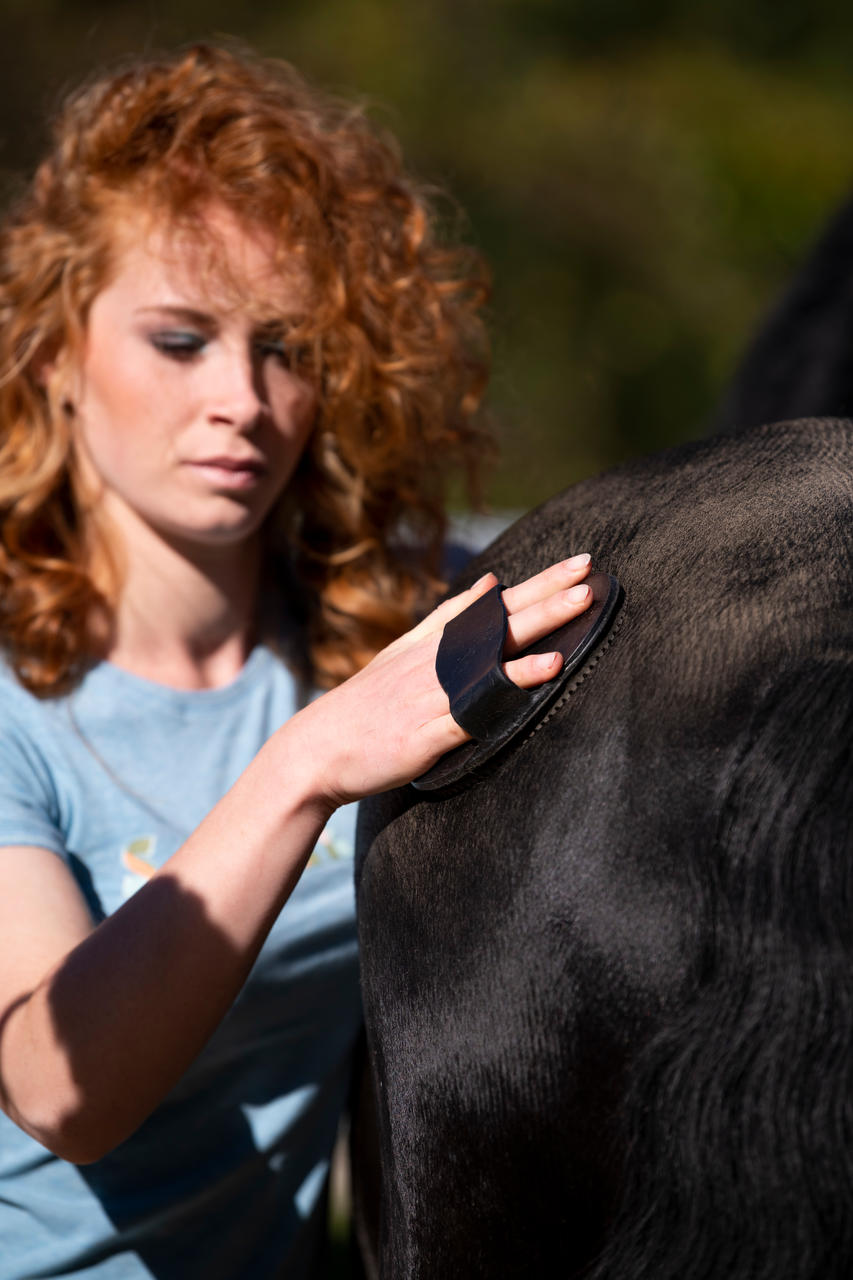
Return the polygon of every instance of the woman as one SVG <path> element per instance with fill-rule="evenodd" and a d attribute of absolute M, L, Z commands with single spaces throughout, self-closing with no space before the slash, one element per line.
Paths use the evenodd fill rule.
<path fill-rule="evenodd" d="M 351 801 L 415 777 L 463 739 L 433 672 L 442 625 L 494 582 L 490 577 L 413 626 L 435 581 L 441 471 L 449 460 L 473 461 L 479 440 L 471 421 L 482 379 L 478 284 L 461 252 L 436 244 L 424 199 L 359 113 L 318 96 L 287 67 L 223 49 L 197 48 L 103 77 L 71 97 L 57 123 L 53 149 L 4 229 L 1 245 L 0 625 L 6 661 L 0 682 L 0 1216 L 4 1276 L 189 1277 L 306 1276 L 316 1258 L 327 1169 L 359 1018 L 350 867 Z M 587 607 L 584 556 L 507 591 L 509 676 L 529 688 L 557 673 L 559 655 L 511 660 L 511 654 Z M 311 700 L 307 685 L 331 689 Z"/>

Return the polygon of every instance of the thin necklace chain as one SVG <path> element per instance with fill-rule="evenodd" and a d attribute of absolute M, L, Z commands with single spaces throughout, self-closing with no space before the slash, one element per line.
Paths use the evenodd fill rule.
<path fill-rule="evenodd" d="M 120 790 L 144 808 L 160 824 L 182 831 L 182 827 L 152 804 L 149 798 L 140 793 L 116 772 L 82 730 L 75 714 L 72 699 L 68 698 L 66 704 L 69 720 L 74 733 L 98 765 L 116 786 Z M 190 834 L 187 830 L 185 837 Z"/>
<path fill-rule="evenodd" d="M 188 837 L 190 832 L 160 810 L 145 796 L 119 775 L 85 734 L 75 714 L 72 694 L 66 701 L 67 713 L 73 732 L 98 765 L 116 786 L 121 791 L 145 809 L 159 823 L 185 833 L 184 838 Z M 308 683 L 300 676 L 294 675 L 296 687 L 296 707 L 304 707 L 310 699 L 311 693 Z"/>

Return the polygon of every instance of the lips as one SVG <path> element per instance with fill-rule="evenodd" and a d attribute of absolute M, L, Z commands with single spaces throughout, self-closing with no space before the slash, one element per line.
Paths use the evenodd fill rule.
<path fill-rule="evenodd" d="M 266 469 L 263 459 L 255 456 L 238 457 L 226 456 L 217 456 L 215 457 L 196 460 L 190 464 L 199 467 L 208 467 L 221 469 L 234 472 L 248 471 L 257 474 L 263 473 Z"/>
<path fill-rule="evenodd" d="M 224 455 L 189 461 L 187 465 L 216 489 L 250 489 L 267 474 L 267 466 L 263 459 L 253 455 L 243 456 Z"/>

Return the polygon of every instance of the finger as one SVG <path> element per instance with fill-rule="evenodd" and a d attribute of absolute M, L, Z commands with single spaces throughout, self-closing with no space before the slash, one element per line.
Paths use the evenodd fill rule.
<path fill-rule="evenodd" d="M 532 689 L 537 687 L 556 676 L 563 667 L 563 656 L 557 652 L 531 655 L 505 663 L 503 669 L 507 676 L 521 689 Z"/>
<path fill-rule="evenodd" d="M 507 588 L 503 593 L 504 604 L 510 614 L 536 604 L 556 592 L 568 589 L 583 579 L 589 572 L 591 558 L 587 552 L 550 566 L 542 572 L 513 587 Z"/>
<path fill-rule="evenodd" d="M 504 653 L 510 655 L 516 653 L 572 620 L 589 607 L 593 598 L 591 588 L 584 582 L 550 596 L 545 600 L 513 614 L 508 618 L 507 637 Z"/>
<path fill-rule="evenodd" d="M 505 663 L 502 670 L 519 688 L 532 689 L 555 677 L 563 666 L 563 657 L 558 651 L 544 654 L 531 655 Z M 455 721 L 450 712 L 437 716 L 422 727 L 421 731 L 430 751 L 439 756 L 470 739 L 470 735 Z"/>
<path fill-rule="evenodd" d="M 425 748 L 431 757 L 430 763 L 424 765 L 424 769 L 430 767 L 440 756 L 470 740 L 470 736 L 454 719 L 449 712 L 432 720 L 422 731 L 422 738 Z"/>
<path fill-rule="evenodd" d="M 498 580 L 493 572 L 488 571 L 466 590 L 449 598 L 434 610 L 434 616 L 439 618 L 443 624 L 459 614 L 496 585 Z"/>
<path fill-rule="evenodd" d="M 493 572 L 487 572 L 469 588 L 451 597 L 438 606 L 414 628 L 406 634 L 406 638 L 414 640 L 434 631 L 442 629 L 452 619 L 498 583 Z"/>

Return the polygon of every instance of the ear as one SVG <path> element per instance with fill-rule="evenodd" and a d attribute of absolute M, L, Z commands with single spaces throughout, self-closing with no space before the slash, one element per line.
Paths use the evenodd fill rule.
<path fill-rule="evenodd" d="M 48 345 L 33 360 L 33 369 L 37 383 L 43 388 L 54 412 L 58 411 L 67 416 L 73 416 L 80 394 L 80 376 L 79 363 L 66 344 L 52 349 Z"/>

